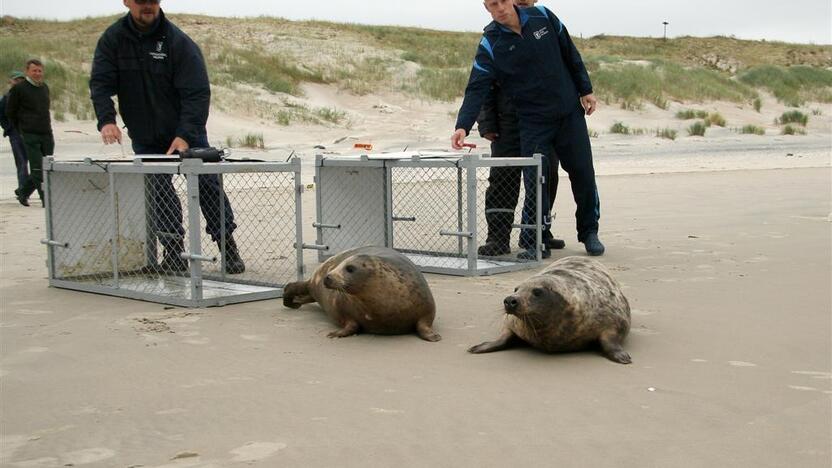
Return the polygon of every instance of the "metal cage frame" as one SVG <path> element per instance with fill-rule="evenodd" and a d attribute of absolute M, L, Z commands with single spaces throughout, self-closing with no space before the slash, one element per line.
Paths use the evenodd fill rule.
<path fill-rule="evenodd" d="M 202 248 L 203 233 L 200 212 L 199 176 L 214 175 L 218 177 L 220 190 L 223 191 L 223 177 L 235 174 L 251 176 L 264 173 L 278 177 L 280 173 L 288 173 L 283 189 L 289 191 L 290 176 L 293 182 L 294 199 L 285 203 L 294 203 L 294 237 L 292 245 L 294 260 L 291 253 L 283 257 L 288 262 L 295 262 L 293 279 L 302 280 L 304 270 L 302 244 L 302 201 L 301 162 L 298 157 L 287 163 L 257 162 L 232 162 L 204 163 L 196 158 L 172 162 L 159 162 L 137 159 L 133 161 L 99 161 L 88 158 L 82 161 L 55 161 L 54 156 L 44 160 L 44 179 L 46 222 L 46 238 L 41 241 L 47 248 L 47 260 L 49 285 L 54 287 L 128 298 L 186 307 L 209 307 L 282 297 L 284 284 L 269 283 L 226 276 L 226 256 L 224 231 L 217 256 L 205 255 Z M 119 206 L 116 179 L 126 174 L 151 175 L 185 175 L 185 191 L 187 210 L 183 210 L 181 222 L 185 227 L 187 246 L 180 256 L 187 264 L 187 270 L 178 277 L 189 294 L 185 297 L 170 296 L 128 289 L 121 286 L 122 273 L 119 267 Z M 56 263 L 57 249 L 69 249 L 74 239 L 55 239 L 56 217 L 53 184 L 57 173 L 95 174 L 98 179 L 107 178 L 108 187 L 98 189 L 107 196 L 97 195 L 101 205 L 106 204 L 109 211 L 106 215 L 111 221 L 110 225 L 100 227 L 109 231 L 109 248 L 112 278 L 107 278 L 108 284 L 96 284 L 58 274 Z M 150 249 L 156 250 L 156 239 L 144 238 L 145 262 L 158 263 L 150 257 Z M 221 265 L 219 272 L 212 277 L 203 271 L 203 261 Z M 206 291 L 211 287 L 219 287 L 221 292 Z M 152 210 L 142 202 L 143 211 Z M 221 217 L 224 204 L 219 203 Z"/>
<path fill-rule="evenodd" d="M 364 245 L 374 245 L 393 248 L 409 256 L 423 272 L 460 276 L 483 276 L 538 267 L 542 259 L 542 214 L 541 209 L 542 155 L 536 155 L 531 158 L 492 158 L 487 155 L 460 153 L 412 153 L 405 153 L 331 157 L 316 155 L 315 179 L 317 215 L 313 226 L 317 231 L 316 244 L 304 244 L 304 249 L 317 250 L 319 262 L 348 248 Z M 536 225 L 511 224 L 512 229 L 534 229 L 536 236 L 536 259 L 523 261 L 512 258 L 481 257 L 477 251 L 481 235 L 479 225 L 484 212 L 478 204 L 478 191 L 489 182 L 477 179 L 478 169 L 503 168 L 536 168 Z M 394 223 L 416 221 L 415 217 L 401 217 L 394 213 L 394 171 L 408 169 L 443 168 L 456 169 L 456 200 L 457 229 L 437 229 L 438 236 L 458 237 L 458 251 L 454 254 L 409 248 L 397 248 Z M 333 244 L 330 232 L 340 232 L 347 229 L 339 222 L 324 218 L 332 217 L 328 207 L 330 192 L 337 191 L 331 184 L 339 185 L 347 197 L 354 195 L 343 178 L 328 176 L 327 172 L 348 171 L 357 172 L 363 169 L 374 173 L 362 182 L 371 186 L 369 200 L 351 200 L 351 207 L 363 221 L 372 224 L 377 228 L 371 236 L 352 232 L 353 238 Z M 456 265 L 431 265 L 430 257 L 455 257 L 458 261 Z"/>

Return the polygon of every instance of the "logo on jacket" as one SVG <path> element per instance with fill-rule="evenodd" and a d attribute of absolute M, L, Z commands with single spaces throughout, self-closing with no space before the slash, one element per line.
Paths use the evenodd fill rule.
<path fill-rule="evenodd" d="M 156 45 L 156 49 L 155 52 L 150 52 L 151 57 L 156 60 L 163 60 L 167 58 L 167 54 L 163 52 L 163 48 L 164 44 L 163 41 L 158 41 Z"/>
<path fill-rule="evenodd" d="M 536 39 L 539 40 L 544 36 L 549 33 L 547 27 L 544 27 L 539 30 L 534 32 L 533 34 Z"/>

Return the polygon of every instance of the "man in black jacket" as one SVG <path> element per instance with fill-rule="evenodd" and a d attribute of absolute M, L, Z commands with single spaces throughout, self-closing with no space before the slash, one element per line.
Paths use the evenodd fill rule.
<path fill-rule="evenodd" d="M 90 82 L 90 92 L 104 144 L 121 143 L 122 135 L 116 123 L 116 111 L 112 99 L 113 94 L 118 96 L 120 114 L 127 128 L 135 154 L 171 154 L 184 151 L 192 147 L 208 147 L 206 127 L 210 103 L 210 87 L 205 63 L 199 47 L 182 31 L 166 19 L 158 0 L 122 0 L 130 12 L 108 28 L 100 38 L 95 51 Z M 183 250 L 182 207 L 173 187 L 171 175 L 150 175 L 148 184 L 153 226 L 165 251 L 161 266 L 163 270 L 180 271 L 187 269 L 187 264 L 179 255 Z M 206 221 L 206 231 L 219 245 L 225 233 L 226 271 L 233 274 L 245 272 L 245 267 L 232 234 L 236 226 L 232 209 L 216 175 L 198 176 L 201 208 Z M 220 202 L 224 205 L 225 219 L 220 219 Z"/>
<path fill-rule="evenodd" d="M 30 174 L 21 188 L 15 191 L 18 202 L 25 206 L 29 206 L 28 199 L 36 190 L 40 197 L 42 207 L 44 203 L 42 185 L 43 178 L 42 169 L 42 161 L 44 156 L 51 156 L 54 152 L 54 139 L 51 125 L 50 106 L 50 94 L 48 85 L 43 81 L 44 71 L 43 63 L 36 59 L 31 59 L 26 62 L 25 74 L 27 78 L 16 85 L 10 90 L 6 108 L 6 114 L 11 126 L 17 130 L 23 142 L 27 159 L 29 163 Z"/>
<path fill-rule="evenodd" d="M 6 106 L 9 92 L 0 99 L 0 127 L 2 127 L 4 137 L 8 137 L 15 163 L 18 181 L 18 186 L 15 192 L 15 196 L 17 197 L 29 177 L 27 156 L 22 139 L 18 131 L 13 126 L 6 115 Z M 9 82 L 10 88 L 25 80 L 25 75 L 18 71 L 13 71 L 9 77 Z"/>
<path fill-rule="evenodd" d="M 499 84 L 508 93 L 516 107 L 519 118 L 522 156 L 543 153 L 543 174 L 548 174 L 555 153 L 570 178 L 573 195 L 577 205 L 576 225 L 579 242 L 584 243 L 588 255 L 602 255 L 605 249 L 598 237 L 600 207 L 588 134 L 584 115 L 592 115 L 597 105 L 585 66 L 564 25 L 553 13 L 544 7 L 518 8 L 509 0 L 485 0 L 485 6 L 494 20 L 486 27 L 476 55 L 451 142 L 454 149 L 460 149 L 494 83 Z M 526 193 L 522 219 L 522 224 L 534 224 L 536 184 L 530 170 L 524 173 Z M 550 227 L 548 191 L 544 184 L 542 197 L 544 230 Z M 524 228 L 521 232 L 521 243 L 534 245 L 534 230 Z M 536 248 L 520 253 L 523 258 L 533 258 Z M 549 251 L 543 246 L 545 256 Z"/>

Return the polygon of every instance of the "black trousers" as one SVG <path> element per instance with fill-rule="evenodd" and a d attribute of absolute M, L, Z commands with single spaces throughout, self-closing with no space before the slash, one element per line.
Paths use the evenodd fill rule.
<path fill-rule="evenodd" d="M 486 191 L 485 204 L 485 211 L 488 230 L 487 243 L 507 244 L 510 242 L 511 231 L 520 190 L 521 177 L 524 173 L 520 167 L 492 167 L 489 172 L 489 185 Z M 521 157 L 521 141 L 518 133 L 504 135 L 496 141 L 491 143 L 492 157 Z M 550 212 L 553 206 L 558 183 L 558 159 L 553 151 L 548 151 L 549 156 L 545 181 L 545 189 L 548 196 L 548 207 Z M 524 248 L 533 248 L 535 239 L 531 239 L 521 239 L 520 246 Z M 544 228 L 543 236 L 544 240 L 553 238 L 549 225 Z"/>
<path fill-rule="evenodd" d="M 599 231 L 600 203 L 596 183 L 590 142 L 583 108 L 578 106 L 575 111 L 562 118 L 553 119 L 548 122 L 520 122 L 522 154 L 527 157 L 539 152 L 546 158 L 556 158 L 569 176 L 574 199 L 577 206 L 576 215 L 576 228 L 578 241 L 583 242 L 587 234 Z M 523 223 L 533 224 L 535 185 L 526 179 L 526 196 Z M 521 234 L 521 242 L 533 239 L 534 230 L 524 230 Z"/>

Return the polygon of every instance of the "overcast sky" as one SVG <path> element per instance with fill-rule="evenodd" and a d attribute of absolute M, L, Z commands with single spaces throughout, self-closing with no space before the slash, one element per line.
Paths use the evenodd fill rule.
<path fill-rule="evenodd" d="M 832 44 L 832 2 L 826 0 L 645 0 L 629 2 L 618 0 L 577 0 L 567 1 L 543 0 L 539 3 L 550 8 L 561 18 L 574 36 L 604 34 L 657 37 L 662 35 L 662 21 L 669 21 L 668 36 L 691 35 L 695 36 L 734 35 L 740 38 L 823 44 Z M 163 0 L 162 5 L 167 12 L 199 13 L 217 16 L 277 16 L 292 19 L 313 19 L 370 24 L 405 25 L 447 30 L 480 31 L 490 19 L 480 0 L 321 0 L 314 2 L 279 0 Z M 121 0 L 0 0 L 0 15 L 57 19 L 69 19 L 118 13 L 126 11 Z"/>

